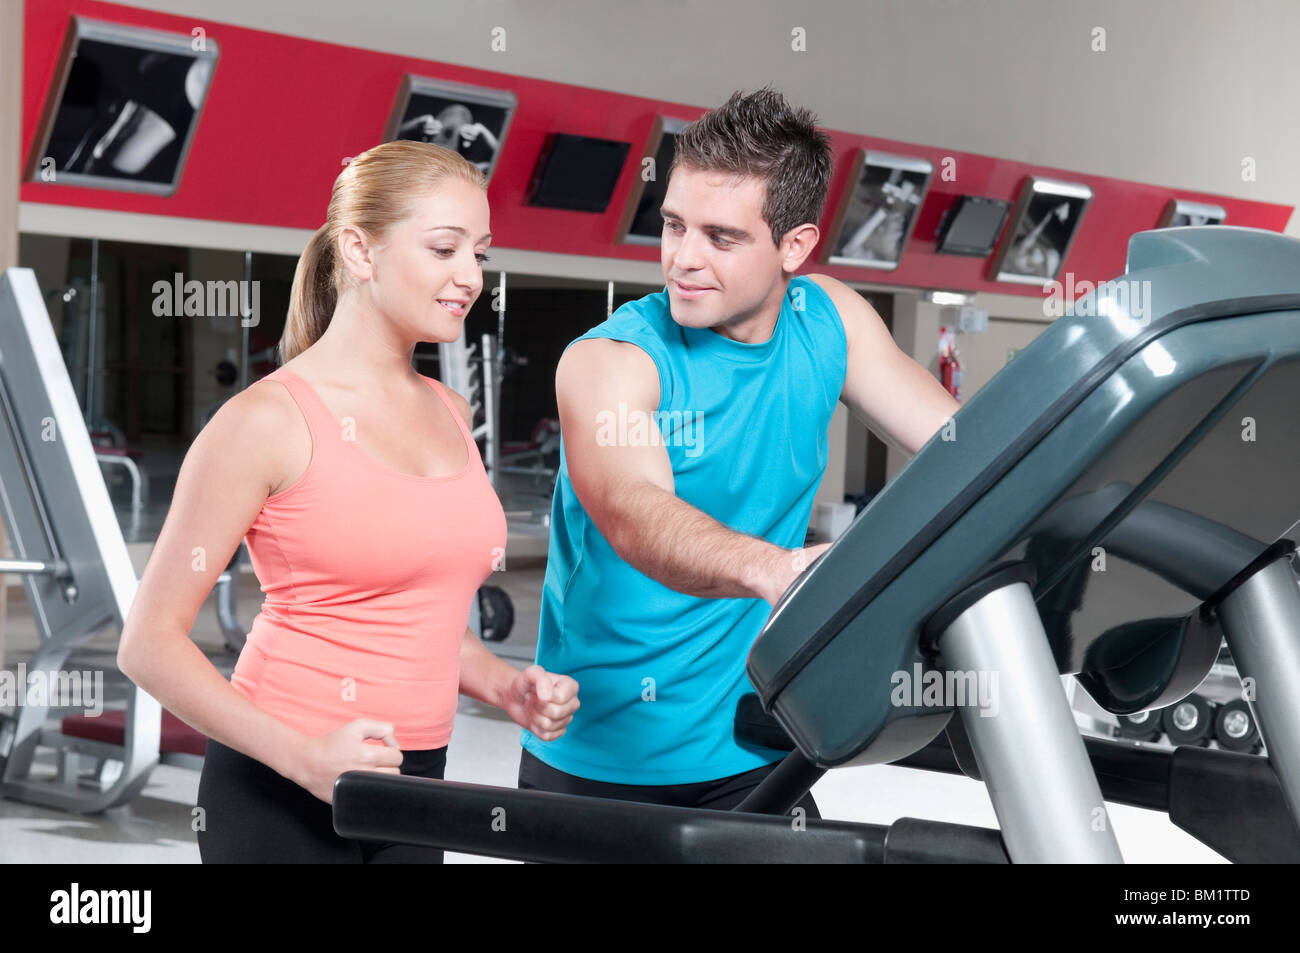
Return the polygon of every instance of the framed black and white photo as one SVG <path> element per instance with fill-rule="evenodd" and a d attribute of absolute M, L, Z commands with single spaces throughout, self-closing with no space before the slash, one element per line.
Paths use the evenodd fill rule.
<path fill-rule="evenodd" d="M 645 153 L 635 169 L 636 176 L 615 240 L 620 243 L 659 246 L 661 241 L 663 222 L 660 210 L 666 193 L 669 172 L 675 155 L 676 137 L 690 124 L 688 120 L 657 116 L 651 130 Z"/>
<path fill-rule="evenodd" d="M 466 85 L 406 74 L 403 79 L 385 137 L 386 141 L 401 139 L 433 143 L 453 150 L 472 162 L 490 179 L 505 141 L 517 101 L 514 92 Z"/>
<path fill-rule="evenodd" d="M 823 259 L 824 263 L 892 270 L 896 268 L 914 228 L 933 170 L 932 163 L 922 158 L 859 150 L 855 154 L 850 187 L 846 189 L 830 231 Z"/>
<path fill-rule="evenodd" d="M 196 126 L 212 81 L 219 50 L 213 38 L 169 33 L 73 17 L 28 164 L 27 180 L 171 195 L 178 185 Z"/>
<path fill-rule="evenodd" d="M 1226 212 L 1221 206 L 1195 202 L 1172 199 L 1167 203 L 1157 228 L 1223 224 L 1226 219 Z"/>
<path fill-rule="evenodd" d="M 1060 271 L 1082 218 L 1092 197 L 1092 190 L 1086 185 L 1031 176 L 1024 186 L 1012 215 L 1012 225 L 992 264 L 991 273 L 995 280 L 1025 284 L 1041 284 L 1054 280 Z"/>

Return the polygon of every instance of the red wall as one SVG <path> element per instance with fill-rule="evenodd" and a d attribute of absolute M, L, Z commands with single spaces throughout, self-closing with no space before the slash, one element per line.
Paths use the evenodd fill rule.
<path fill-rule="evenodd" d="M 313 229 L 322 224 L 332 182 L 344 160 L 380 142 L 404 72 L 515 91 L 519 103 L 489 189 L 493 230 L 498 246 L 560 253 L 658 261 L 658 249 L 615 244 L 614 235 L 656 113 L 692 119 L 710 108 L 649 99 L 330 44 L 89 0 L 28 0 L 26 11 L 23 110 L 23 157 L 28 159 L 71 15 L 183 33 L 200 26 L 220 45 L 220 58 L 177 191 L 169 198 L 40 182 L 22 184 L 21 201 L 253 224 Z M 1223 205 L 1230 223 L 1283 231 L 1294 207 L 1189 192 L 839 131 L 831 131 L 836 167 L 822 225 L 824 237 L 848 179 L 853 149 L 863 147 L 928 157 L 938 170 L 945 155 L 956 158 L 957 182 L 940 182 L 937 171 L 913 236 L 896 272 L 809 264 L 804 270 L 825 272 L 846 280 L 1039 296 L 1037 287 L 988 281 L 988 260 L 934 254 L 934 233 L 942 213 L 962 192 L 1014 200 L 1026 175 L 1039 174 L 1086 183 L 1095 193 L 1064 266 L 1079 280 L 1101 280 L 1122 273 L 1127 239 L 1134 232 L 1153 227 L 1171 196 Z M 630 141 L 633 150 L 607 212 L 599 214 L 527 207 L 520 203 L 546 132 L 557 131 Z"/>

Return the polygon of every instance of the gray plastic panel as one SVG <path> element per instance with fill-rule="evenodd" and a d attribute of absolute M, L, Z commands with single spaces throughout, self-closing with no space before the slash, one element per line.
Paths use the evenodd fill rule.
<path fill-rule="evenodd" d="M 1113 293 L 1082 299 L 971 399 L 954 418 L 955 441 L 937 434 L 780 602 L 750 654 L 748 672 L 760 694 L 809 759 L 824 765 L 844 763 L 887 735 L 889 751 L 857 759 L 885 761 L 925 745 L 934 732 L 920 711 L 890 704 L 891 674 L 928 661 L 918 651 L 918 629 L 935 609 L 1000 560 L 1020 557 L 1038 561 L 1040 602 L 1113 532 L 1117 551 L 1056 618 L 1044 618 L 1062 672 L 1080 671 L 1092 641 L 1123 620 L 1186 613 L 1272 542 L 1290 531 L 1300 516 L 1297 494 L 1277 492 L 1278 479 L 1300 468 L 1300 267 L 1300 242 L 1270 232 L 1207 226 L 1139 234 L 1130 241 L 1130 274 L 1123 277 L 1149 295 L 1146 321 L 1124 310 Z M 1185 537 L 1209 532 L 1223 559 L 1168 559 L 1167 552 L 1140 543 L 1151 534 L 1128 529 L 1154 521 Z M 912 732 L 884 728 L 901 718 L 918 722 Z M 1245 417 L 1252 418 L 1256 440 L 1242 439 Z"/>

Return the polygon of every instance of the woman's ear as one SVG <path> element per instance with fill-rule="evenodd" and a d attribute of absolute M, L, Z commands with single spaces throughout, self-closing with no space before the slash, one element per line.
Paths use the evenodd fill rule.
<path fill-rule="evenodd" d="M 339 233 L 337 252 L 344 269 L 355 279 L 364 281 L 369 279 L 373 274 L 372 246 L 365 234 L 354 226 L 344 226 Z"/>

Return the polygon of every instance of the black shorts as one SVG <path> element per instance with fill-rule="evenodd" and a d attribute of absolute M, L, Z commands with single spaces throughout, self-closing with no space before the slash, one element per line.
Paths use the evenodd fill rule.
<path fill-rule="evenodd" d="M 521 753 L 518 786 L 522 789 L 534 789 L 558 793 L 715 810 L 730 810 L 738 806 L 751 791 L 779 765 L 779 761 L 737 775 L 709 781 L 674 785 L 629 785 L 593 781 L 562 772 L 546 764 L 525 749 Z M 797 807 L 803 808 L 806 818 L 821 818 L 810 791 L 798 802 Z"/>
<path fill-rule="evenodd" d="M 443 851 L 435 848 L 342 838 L 333 829 L 332 806 L 260 762 L 210 739 L 207 746 L 197 797 L 197 807 L 203 810 L 194 817 L 201 860 L 205 863 L 443 863 Z M 400 774 L 439 779 L 444 777 L 447 747 L 403 752 Z"/>

